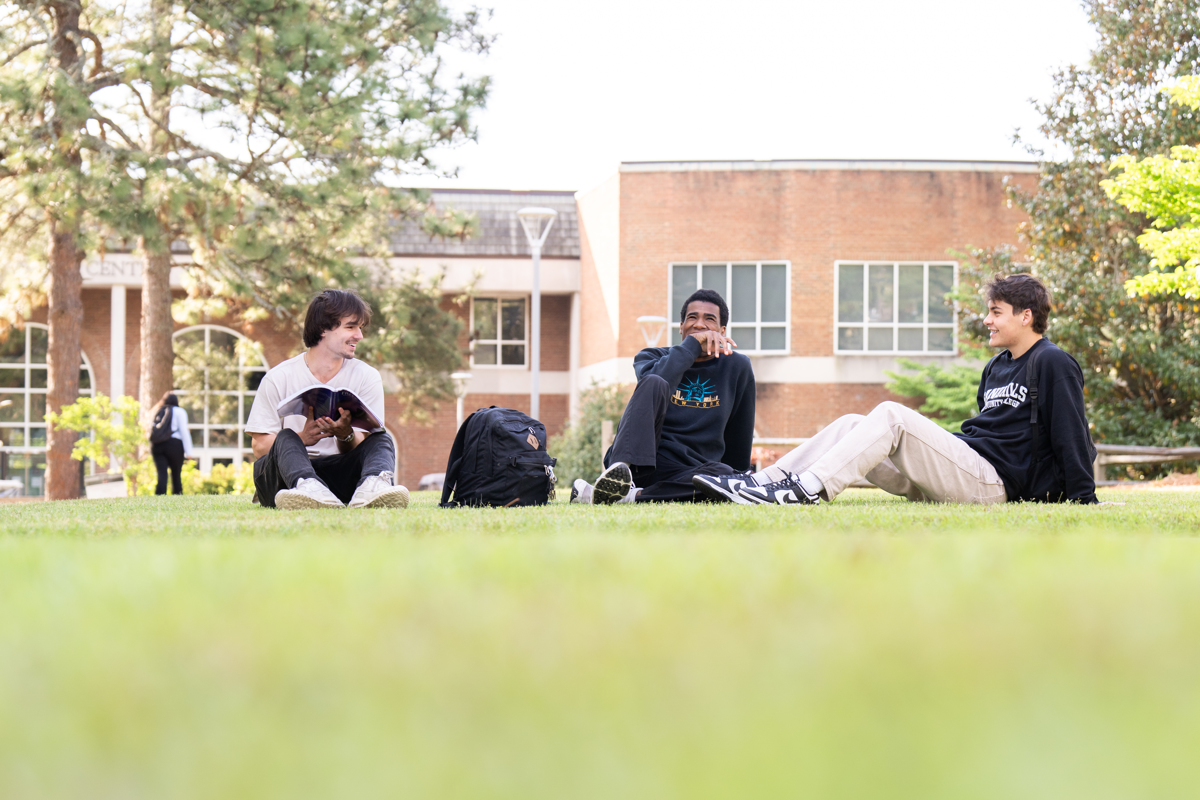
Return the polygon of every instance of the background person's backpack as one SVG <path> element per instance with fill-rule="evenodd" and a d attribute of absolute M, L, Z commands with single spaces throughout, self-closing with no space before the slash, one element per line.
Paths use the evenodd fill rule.
<path fill-rule="evenodd" d="M 156 414 L 149 433 L 149 441 L 153 444 L 164 442 L 169 440 L 172 436 L 172 432 L 173 406 L 165 405 L 160 408 Z"/>
<path fill-rule="evenodd" d="M 551 495 L 556 479 L 553 470 L 556 460 L 547 454 L 545 428 L 542 423 L 517 410 L 492 406 L 472 413 L 463 423 L 458 431 L 449 457 L 441 500 L 441 507 L 472 506 L 524 506 L 545 504 Z"/>

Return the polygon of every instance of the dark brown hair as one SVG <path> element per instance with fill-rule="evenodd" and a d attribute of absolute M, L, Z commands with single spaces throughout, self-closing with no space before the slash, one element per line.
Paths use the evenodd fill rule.
<path fill-rule="evenodd" d="M 371 316 L 371 308 L 354 290 L 343 290 L 329 289 L 322 292 L 311 301 L 307 309 L 302 341 L 306 347 L 311 348 L 317 345 L 326 331 L 338 328 L 346 317 L 352 317 L 364 327 L 369 324 Z"/>
<path fill-rule="evenodd" d="M 1027 309 L 1031 310 L 1033 317 L 1033 330 L 1041 335 L 1046 332 L 1051 305 L 1051 297 L 1049 291 L 1040 280 L 1029 274 L 1016 274 L 1007 276 L 998 275 L 984 286 L 987 302 L 999 301 L 1007 303 L 1012 307 L 1014 313 L 1018 314 Z"/>
<path fill-rule="evenodd" d="M 685 323 L 688 308 L 692 302 L 705 302 L 713 304 L 718 307 L 721 327 L 726 327 L 729 316 L 729 310 L 723 298 L 716 291 L 702 288 L 695 291 L 685 300 L 680 310 L 680 324 Z"/>

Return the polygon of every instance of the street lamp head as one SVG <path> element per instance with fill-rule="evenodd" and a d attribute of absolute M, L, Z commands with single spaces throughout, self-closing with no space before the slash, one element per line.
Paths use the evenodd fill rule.
<path fill-rule="evenodd" d="M 452 372 L 450 377 L 454 385 L 455 396 L 460 399 L 466 396 L 467 390 L 467 385 L 472 378 L 471 372 Z"/>
<path fill-rule="evenodd" d="M 669 321 L 666 317 L 658 316 L 649 315 L 637 317 L 637 321 L 647 347 L 656 347 L 668 327 Z"/>
<path fill-rule="evenodd" d="M 544 243 L 557 215 L 555 210 L 542 207 L 528 207 L 518 210 L 517 215 L 520 220 L 531 248 L 540 248 Z"/>

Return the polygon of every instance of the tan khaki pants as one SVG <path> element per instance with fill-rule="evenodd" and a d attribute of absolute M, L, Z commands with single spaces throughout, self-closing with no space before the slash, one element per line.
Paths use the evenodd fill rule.
<path fill-rule="evenodd" d="M 913 501 L 988 504 L 1005 502 L 1005 487 L 993 466 L 960 439 L 906 406 L 893 402 L 883 402 L 867 415 L 846 415 L 836 420 L 807 442 L 782 457 L 775 465 L 793 473 L 812 472 L 824 485 L 823 495 L 831 500 L 852 483 L 863 478 L 889 493 L 904 496 Z"/>

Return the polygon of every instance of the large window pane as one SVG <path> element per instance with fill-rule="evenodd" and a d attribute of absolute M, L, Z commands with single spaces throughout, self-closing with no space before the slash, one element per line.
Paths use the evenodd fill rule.
<path fill-rule="evenodd" d="M 875 351 L 889 351 L 894 349 L 893 336 L 893 328 L 872 328 L 868 329 L 868 350 Z"/>
<path fill-rule="evenodd" d="M 756 339 L 756 329 L 753 327 L 735 327 L 729 329 L 731 338 L 736 342 L 739 350 L 754 350 L 758 349 Z"/>
<path fill-rule="evenodd" d="M 35 368 L 30 370 L 29 375 L 29 388 L 45 389 L 48 388 L 48 368 Z"/>
<path fill-rule="evenodd" d="M 11 328 L 6 339 L 0 339 L 0 363 L 25 363 L 25 332 Z"/>
<path fill-rule="evenodd" d="M 671 311 L 667 318 L 674 320 L 681 309 L 685 300 L 697 289 L 697 265 L 689 264 L 687 265 L 673 265 L 672 270 L 672 286 Z"/>
<path fill-rule="evenodd" d="M 905 323 L 924 323 L 924 302 L 925 298 L 924 279 L 924 265 L 919 264 L 915 265 L 903 264 L 899 266 L 898 309 L 898 322 Z"/>
<path fill-rule="evenodd" d="M 525 363 L 525 345 L 504 344 L 502 347 L 502 365 L 515 365 L 519 366 Z"/>
<path fill-rule="evenodd" d="M 473 357 L 474 363 L 480 365 L 493 365 L 497 364 L 497 345 L 493 344 L 486 345 L 476 344 L 474 348 Z"/>
<path fill-rule="evenodd" d="M 16 393 L 0 393 L 0 422 L 24 422 L 25 416 L 25 395 Z"/>
<path fill-rule="evenodd" d="M 929 350 L 936 352 L 949 352 L 953 350 L 953 330 L 950 328 L 930 328 L 928 332 Z"/>
<path fill-rule="evenodd" d="M 209 430 L 209 446 L 216 448 L 236 448 L 238 445 L 236 428 L 215 428 Z"/>
<path fill-rule="evenodd" d="M 4 446 L 15 447 L 25 447 L 25 434 L 23 428 L 0 428 L 0 441 Z"/>
<path fill-rule="evenodd" d="M 720 293 L 722 297 L 726 297 L 727 293 L 726 277 L 727 273 L 727 267 L 723 264 L 717 265 L 704 265 L 702 268 L 702 288 L 711 289 Z"/>
<path fill-rule="evenodd" d="M 525 340 L 525 300 L 503 300 L 501 306 L 501 339 L 506 340 Z"/>
<path fill-rule="evenodd" d="M 730 320 L 734 322 L 755 322 L 757 311 L 757 266 L 752 264 L 748 265 L 737 264 L 732 266 L 732 283 L 731 296 L 728 301 L 730 309 Z"/>
<path fill-rule="evenodd" d="M 31 348 L 30 355 L 30 363 L 37 364 L 44 364 L 48 363 L 48 329 L 33 327 L 28 330 Z"/>
<path fill-rule="evenodd" d="M 786 322 L 787 293 L 786 278 L 786 265 L 780 264 L 764 264 L 761 268 L 761 322 Z"/>
<path fill-rule="evenodd" d="M 900 328 L 898 331 L 898 342 L 897 349 L 903 351 L 920 351 L 924 349 L 923 344 L 924 333 L 922 328 Z"/>
<path fill-rule="evenodd" d="M 868 322 L 893 322 L 894 269 L 892 265 L 871 265 L 869 269 L 868 304 Z"/>
<path fill-rule="evenodd" d="M 858 327 L 852 328 L 843 327 L 838 329 L 838 349 L 846 351 L 862 351 L 864 342 L 863 329 Z"/>
<path fill-rule="evenodd" d="M 89 392 L 91 388 L 90 375 L 86 367 L 81 367 L 79 375 L 79 388 L 80 394 L 85 394 Z"/>
<path fill-rule="evenodd" d="M 929 301 L 928 323 L 953 322 L 953 308 L 950 302 L 945 299 L 945 295 L 953 290 L 953 277 L 954 269 L 953 265 L 929 265 Z"/>
<path fill-rule="evenodd" d="M 770 350 L 787 350 L 786 333 L 786 329 L 781 327 L 763 327 L 760 332 L 760 349 L 765 351 Z"/>
<path fill-rule="evenodd" d="M 497 300 L 487 299 L 489 300 L 475 300 L 474 305 L 474 338 L 479 339 L 497 339 Z"/>
<path fill-rule="evenodd" d="M 863 281 L 864 267 L 860 264 L 843 264 L 839 266 L 838 283 L 838 322 L 864 322 L 863 291 Z"/>
<path fill-rule="evenodd" d="M 30 427 L 30 447 L 46 447 L 46 427 Z"/>
<path fill-rule="evenodd" d="M 44 423 L 47 405 L 47 395 L 43 393 L 31 393 L 29 397 L 29 403 L 30 409 L 29 418 L 31 422 Z"/>

